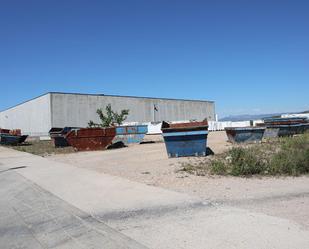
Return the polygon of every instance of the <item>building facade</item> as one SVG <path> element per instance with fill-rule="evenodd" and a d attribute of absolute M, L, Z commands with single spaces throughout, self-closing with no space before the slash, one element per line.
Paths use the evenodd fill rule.
<path fill-rule="evenodd" d="M 110 95 L 88 94 L 63 93 L 51 92 L 25 102 L 16 106 L 0 112 L 0 127 L 10 129 L 22 129 L 23 133 L 33 136 L 46 136 L 51 127 L 63 127 L 67 126 L 80 127 L 86 127 L 89 121 L 99 122 L 99 118 L 96 112 L 97 108 L 105 108 L 106 105 L 111 104 L 113 110 L 118 111 L 125 109 L 129 109 L 129 114 L 126 122 L 136 122 L 141 123 L 167 121 L 200 120 L 207 118 L 209 120 L 215 120 L 215 103 L 212 101 L 190 100 L 159 98 L 138 97 Z"/>

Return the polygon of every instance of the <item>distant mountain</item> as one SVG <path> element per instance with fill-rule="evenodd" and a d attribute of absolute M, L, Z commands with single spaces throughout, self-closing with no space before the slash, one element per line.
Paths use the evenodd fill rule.
<path fill-rule="evenodd" d="M 279 117 L 282 115 L 280 114 L 285 114 L 286 112 L 285 113 L 281 113 L 265 114 L 249 115 L 251 114 L 237 115 L 232 115 L 225 117 L 221 119 L 218 120 L 220 121 L 240 121 L 255 120 L 259 120 L 264 118 L 275 117 Z"/>

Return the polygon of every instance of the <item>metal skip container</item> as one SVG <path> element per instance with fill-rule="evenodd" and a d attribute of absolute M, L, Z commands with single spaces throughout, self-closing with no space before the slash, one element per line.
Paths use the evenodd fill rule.
<path fill-rule="evenodd" d="M 115 127 L 116 131 L 116 136 L 113 141 L 113 143 L 119 142 L 123 142 L 125 144 L 138 143 L 142 142 L 143 139 L 148 131 L 148 125 L 131 125 L 129 126 L 119 126 Z"/>
<path fill-rule="evenodd" d="M 170 124 L 163 121 L 161 129 L 164 140 L 166 147 L 168 157 L 174 157 L 197 156 L 206 156 L 207 148 L 208 125 L 208 121 L 198 122 L 182 123 Z"/>
<path fill-rule="evenodd" d="M 12 130 L 4 129 L 0 129 L 0 144 L 9 145 L 17 145 L 22 143 L 27 139 L 28 135 L 21 135 L 21 131 L 20 129 Z"/>
<path fill-rule="evenodd" d="M 274 128 L 266 128 L 264 133 L 263 138 L 269 139 L 270 138 L 274 138 L 278 137 L 279 132 L 279 128 L 272 127 Z"/>
<path fill-rule="evenodd" d="M 70 145 L 66 138 L 66 134 L 67 134 L 72 130 L 77 129 L 81 129 L 76 127 L 71 127 L 57 128 L 53 127 L 55 128 L 51 128 L 49 132 L 50 137 L 53 139 L 55 147 L 65 147 L 70 146 Z"/>
<path fill-rule="evenodd" d="M 265 131 L 265 127 L 226 127 L 225 130 L 229 141 L 233 143 L 250 142 L 252 142 L 261 141 L 263 137 Z"/>
<path fill-rule="evenodd" d="M 292 117 L 290 118 L 270 118 L 264 119 L 264 123 L 263 125 L 269 129 L 277 129 L 278 131 L 278 136 L 292 136 L 296 134 L 300 134 L 306 132 L 307 129 L 308 131 L 309 123 L 309 122 L 307 118 L 301 117 Z"/>
<path fill-rule="evenodd" d="M 76 150 L 81 151 L 101 150 L 105 149 L 108 145 L 112 144 L 113 139 L 115 138 L 116 132 L 115 127 L 110 127 L 108 128 L 83 128 L 75 130 L 71 130 L 65 137 L 71 146 L 75 148 Z"/>

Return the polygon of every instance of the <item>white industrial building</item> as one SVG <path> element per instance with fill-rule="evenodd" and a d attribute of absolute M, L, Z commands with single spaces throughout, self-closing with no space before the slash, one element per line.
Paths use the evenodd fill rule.
<path fill-rule="evenodd" d="M 0 127 L 8 129 L 21 129 L 24 134 L 28 134 L 32 136 L 46 136 L 52 127 L 63 127 L 67 126 L 78 127 L 86 127 L 89 121 L 100 122 L 96 110 L 99 108 L 105 108 L 106 105 L 111 104 L 113 110 L 118 111 L 122 109 L 129 109 L 129 115 L 126 121 L 139 123 L 167 121 L 196 120 L 202 120 L 206 118 L 209 120 L 215 120 L 215 103 L 211 101 L 176 99 L 159 98 L 137 97 L 96 94 L 84 94 L 68 93 L 50 92 L 0 112 Z"/>

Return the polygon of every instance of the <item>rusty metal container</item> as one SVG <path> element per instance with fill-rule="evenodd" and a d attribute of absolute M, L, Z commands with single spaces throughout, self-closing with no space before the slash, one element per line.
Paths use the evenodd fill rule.
<path fill-rule="evenodd" d="M 233 143 L 252 142 L 254 142 L 261 141 L 263 137 L 265 129 L 267 129 L 264 127 L 226 127 L 225 130 L 229 141 Z"/>
<path fill-rule="evenodd" d="M 70 127 L 58 128 L 54 127 L 50 129 L 49 134 L 52 139 L 54 142 L 55 147 L 66 147 L 71 145 L 69 143 L 65 136 L 72 130 L 81 129 L 77 127 Z"/>
<path fill-rule="evenodd" d="M 65 137 L 71 146 L 73 146 L 76 150 L 81 151 L 102 150 L 106 148 L 107 146 L 111 144 L 116 134 L 116 131 L 114 127 L 109 127 L 111 128 L 83 128 L 75 130 L 71 130 L 68 134 L 65 135 Z"/>
<path fill-rule="evenodd" d="M 0 134 L 10 134 L 10 130 L 8 129 L 1 129 L 0 127 Z"/>
<path fill-rule="evenodd" d="M 162 133 L 165 143 L 168 157 L 174 157 L 197 156 L 206 156 L 207 148 L 208 124 L 207 120 L 202 122 L 196 122 L 184 123 L 170 124 L 166 122 L 163 122 L 161 127 Z"/>
<path fill-rule="evenodd" d="M 12 129 L 14 130 L 10 130 L 10 134 L 12 135 L 21 136 L 21 130 L 19 129 Z"/>

